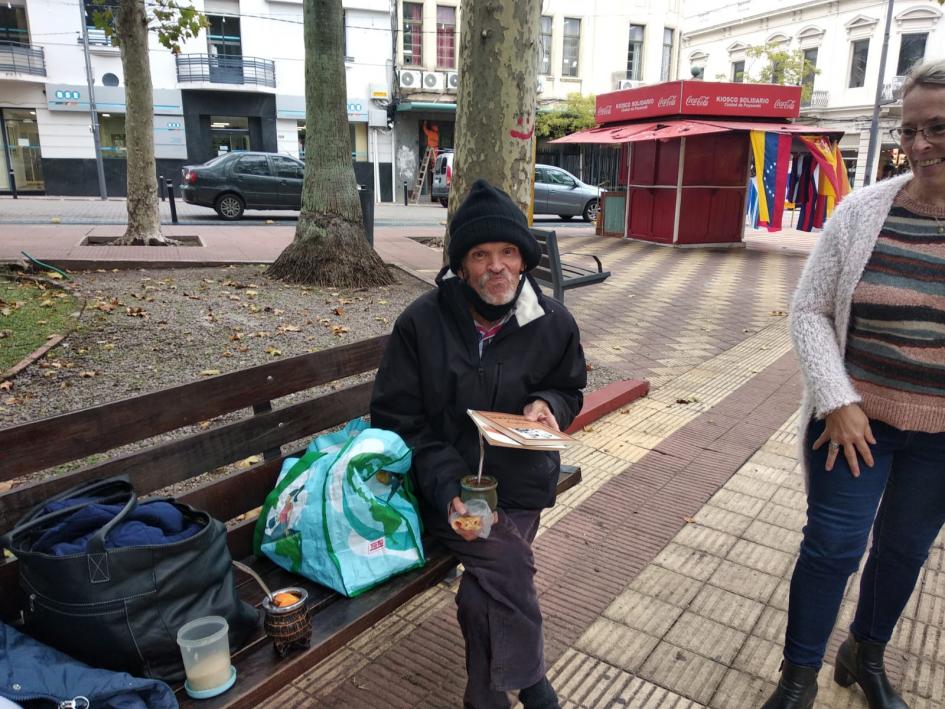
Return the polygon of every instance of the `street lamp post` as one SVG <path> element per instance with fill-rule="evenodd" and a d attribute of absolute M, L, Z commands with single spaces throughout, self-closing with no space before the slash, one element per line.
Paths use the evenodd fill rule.
<path fill-rule="evenodd" d="M 94 146 L 100 198 L 103 200 L 107 199 L 107 192 L 104 173 L 101 151 L 99 126 L 94 95 L 92 70 L 91 65 L 86 17 L 84 0 L 79 0 L 85 64 L 89 101 L 89 107 Z"/>
<path fill-rule="evenodd" d="M 874 171 L 874 157 L 878 140 L 879 116 L 883 92 L 886 61 L 887 57 L 891 23 L 894 6 L 894 0 L 888 0 L 883 43 L 881 51 L 878 77 L 875 95 L 875 100 L 870 127 L 870 134 L 864 180 L 864 185 L 871 184 Z"/>

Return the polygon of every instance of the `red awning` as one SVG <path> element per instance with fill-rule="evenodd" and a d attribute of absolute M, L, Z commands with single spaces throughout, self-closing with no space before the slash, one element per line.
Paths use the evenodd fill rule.
<path fill-rule="evenodd" d="M 695 120 L 684 119 L 657 122 L 629 123 L 587 129 L 549 142 L 552 143 L 621 143 L 648 140 L 666 140 L 695 135 L 722 132 L 759 130 L 791 134 L 842 134 L 843 131 L 826 129 L 819 127 L 796 124 L 744 121 L 714 120 Z"/>
<path fill-rule="evenodd" d="M 549 142 L 556 143 L 622 143 L 627 141 L 629 137 L 636 133 L 653 128 L 657 124 L 650 122 L 645 123 L 631 123 L 589 128 Z"/>

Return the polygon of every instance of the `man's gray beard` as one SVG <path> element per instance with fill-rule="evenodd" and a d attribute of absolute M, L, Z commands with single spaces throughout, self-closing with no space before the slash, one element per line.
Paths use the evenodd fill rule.
<path fill-rule="evenodd" d="M 512 301 L 515 297 L 517 284 L 507 279 L 508 289 L 505 295 L 496 296 L 488 292 L 486 285 L 489 280 L 489 276 L 487 275 L 482 278 L 475 289 L 483 301 L 491 305 L 499 306 L 504 305 Z"/>

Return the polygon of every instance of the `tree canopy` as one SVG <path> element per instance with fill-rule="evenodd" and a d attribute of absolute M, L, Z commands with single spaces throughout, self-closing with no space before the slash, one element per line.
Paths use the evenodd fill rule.
<path fill-rule="evenodd" d="M 579 93 L 570 93 L 563 104 L 549 110 L 539 111 L 536 123 L 536 135 L 539 140 L 553 140 L 586 128 L 593 127 L 596 123 L 595 115 L 596 107 L 596 99 L 594 95 L 583 96 Z"/>
<path fill-rule="evenodd" d="M 154 32 L 161 44 L 175 54 L 180 54 L 180 42 L 195 36 L 208 25 L 205 15 L 197 10 L 190 2 L 181 3 L 176 0 L 154 0 L 146 5 L 151 10 L 147 18 L 149 31 Z M 113 45 L 120 46 L 122 33 L 116 24 L 115 3 L 108 0 L 85 0 L 96 28 L 103 30 Z"/>

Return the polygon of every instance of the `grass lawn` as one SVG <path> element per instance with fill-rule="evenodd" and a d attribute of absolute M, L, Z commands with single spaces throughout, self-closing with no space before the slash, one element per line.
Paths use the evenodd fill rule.
<path fill-rule="evenodd" d="M 82 308 L 76 297 L 60 289 L 29 281 L 16 281 L 0 276 L 0 373 L 8 370 L 44 343 L 51 335 L 68 333 L 76 324 L 75 314 Z"/>

